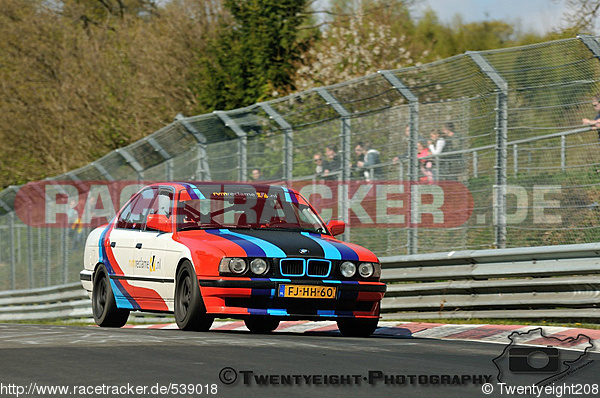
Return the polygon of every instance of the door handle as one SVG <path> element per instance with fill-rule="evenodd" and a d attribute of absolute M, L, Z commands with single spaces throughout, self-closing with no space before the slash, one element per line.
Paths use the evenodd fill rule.
<path fill-rule="evenodd" d="M 110 243 L 110 245 L 113 249 L 116 245 L 116 242 L 114 241 Z"/>
<path fill-rule="evenodd" d="M 142 247 L 142 243 L 137 243 L 136 246 L 137 249 L 141 249 Z"/>

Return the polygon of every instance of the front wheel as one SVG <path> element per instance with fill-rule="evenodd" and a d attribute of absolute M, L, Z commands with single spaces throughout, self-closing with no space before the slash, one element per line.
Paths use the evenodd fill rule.
<path fill-rule="evenodd" d="M 341 319 L 337 320 L 338 329 L 344 336 L 353 337 L 370 337 L 377 328 L 378 323 L 379 319 Z"/>
<path fill-rule="evenodd" d="M 244 322 L 247 328 L 253 333 L 261 334 L 265 333 L 269 333 L 276 329 L 279 325 L 280 321 L 278 319 L 266 316 L 255 316 L 244 319 Z"/>
<path fill-rule="evenodd" d="M 177 275 L 175 292 L 174 313 L 177 324 L 180 329 L 188 331 L 208 331 L 213 323 L 214 317 L 207 315 L 206 310 L 200 292 L 196 275 L 190 262 L 186 260 L 182 265 Z"/>
<path fill-rule="evenodd" d="M 97 270 L 94 276 L 93 290 L 92 295 L 92 306 L 94 319 L 97 325 L 103 327 L 121 327 L 125 325 L 129 316 L 130 311 L 126 309 L 118 309 L 116 303 L 105 265 L 101 265 Z"/>

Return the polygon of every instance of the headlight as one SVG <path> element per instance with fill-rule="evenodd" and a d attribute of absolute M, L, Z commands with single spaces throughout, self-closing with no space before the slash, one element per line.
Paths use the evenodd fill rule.
<path fill-rule="evenodd" d="M 247 271 L 247 265 L 243 258 L 232 258 L 229 262 L 229 269 L 232 273 L 237 274 L 241 274 Z"/>
<path fill-rule="evenodd" d="M 354 263 L 346 261 L 346 262 L 341 263 L 340 267 L 340 271 L 343 276 L 348 278 L 353 276 L 356 272 L 356 267 Z"/>
<path fill-rule="evenodd" d="M 372 263 L 360 263 L 358 271 L 361 277 L 366 278 L 367 278 L 371 277 L 374 273 L 374 267 Z"/>
<path fill-rule="evenodd" d="M 262 259 L 259 258 L 253 259 L 250 264 L 250 268 L 253 273 L 257 275 L 261 275 L 267 272 L 269 267 L 266 261 Z"/>
<path fill-rule="evenodd" d="M 238 274 L 242 274 L 246 272 L 248 267 L 245 260 L 242 258 L 223 258 L 219 265 L 219 272 L 227 274 L 228 273 Z"/>

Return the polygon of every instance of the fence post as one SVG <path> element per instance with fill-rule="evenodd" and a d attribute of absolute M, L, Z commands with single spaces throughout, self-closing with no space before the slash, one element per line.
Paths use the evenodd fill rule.
<path fill-rule="evenodd" d="M 223 111 L 214 111 L 213 113 L 219 117 L 226 127 L 230 129 L 237 135 L 238 139 L 239 170 L 238 177 L 239 181 L 248 181 L 247 164 L 247 134 L 228 114 Z"/>
<path fill-rule="evenodd" d="M 566 171 L 566 137 L 565 135 L 561 135 L 561 171 L 564 172 Z"/>
<path fill-rule="evenodd" d="M 339 211 L 341 214 L 340 218 L 348 224 L 349 218 L 349 193 L 348 186 L 350 179 L 350 167 L 348 166 L 351 162 L 351 123 L 350 119 L 351 113 L 347 110 L 324 88 L 317 88 L 316 91 L 341 117 L 341 147 L 342 151 L 341 156 L 342 173 L 341 177 L 342 183 L 338 190 L 340 194 L 339 201 L 340 206 Z M 343 235 L 344 240 L 350 240 L 350 229 L 346 227 L 346 231 Z"/>
<path fill-rule="evenodd" d="M 518 173 L 518 146 L 519 145 L 515 144 L 513 146 L 513 164 L 514 176 L 517 177 Z"/>
<path fill-rule="evenodd" d="M 586 35 L 577 35 L 576 37 L 594 54 L 596 58 L 600 59 L 600 49 L 600 45 L 597 41 L 594 36 Z"/>
<path fill-rule="evenodd" d="M 45 256 L 46 274 L 46 283 L 47 287 L 52 285 L 51 269 L 51 251 L 52 247 L 51 230 L 50 228 L 45 228 L 46 232 Z"/>
<path fill-rule="evenodd" d="M 0 199 L 0 207 L 4 209 L 6 211 L 6 215 L 8 215 L 14 210 L 8 206 L 4 201 Z M 0 262 L 2 262 L 2 243 L 4 242 L 1 238 L 1 234 L 0 237 Z M 10 251 L 10 246 L 9 249 Z"/>
<path fill-rule="evenodd" d="M 69 245 L 68 228 L 64 226 L 61 230 L 61 245 L 63 254 L 62 259 L 63 257 L 63 282 L 64 284 L 68 283 L 68 275 L 69 255 L 69 251 L 68 253 Z"/>
<path fill-rule="evenodd" d="M 29 288 L 34 288 L 35 286 L 34 270 L 33 253 L 33 235 L 32 228 L 28 223 L 27 228 L 28 251 L 28 260 L 29 282 Z"/>
<path fill-rule="evenodd" d="M 12 211 L 9 215 L 9 228 L 10 262 L 11 270 L 10 268 L 11 290 L 16 290 L 16 271 L 15 234 L 14 216 L 16 215 Z"/>
<path fill-rule="evenodd" d="M 190 123 L 186 119 L 181 113 L 175 116 L 175 120 L 179 121 L 186 131 L 196 139 L 198 147 L 197 146 L 198 155 L 196 173 L 196 178 L 206 181 L 211 181 L 210 172 L 207 157 L 206 148 L 207 140 L 205 136 L 200 132 Z M 170 174 L 172 180 L 172 158 L 170 158 L 167 164 L 167 173 Z"/>
<path fill-rule="evenodd" d="M 102 176 L 108 181 L 115 181 L 115 180 L 102 165 L 96 162 L 92 162 L 91 165 L 98 171 L 99 171 Z"/>
<path fill-rule="evenodd" d="M 379 72 L 409 103 L 409 128 L 410 132 L 409 139 L 409 168 L 408 173 L 410 181 L 414 184 L 419 180 L 419 170 L 417 154 L 417 144 L 419 133 L 419 105 L 418 98 L 392 71 L 381 71 Z M 407 254 L 418 254 L 418 227 L 416 227 L 418 220 L 418 212 L 417 206 L 419 202 L 418 191 L 411 185 L 410 190 L 411 194 L 410 207 L 410 221 L 408 231 Z"/>
<path fill-rule="evenodd" d="M 172 162 L 172 157 L 154 138 L 149 137 L 145 140 L 162 156 L 166 163 L 166 171 L 165 176 L 167 181 L 173 181 Z"/>
<path fill-rule="evenodd" d="M 144 178 L 144 169 L 130 153 L 124 148 L 119 148 L 121 149 L 115 149 L 115 152 L 123 157 L 128 164 L 135 170 L 138 178 L 138 181 L 142 181 Z"/>
<path fill-rule="evenodd" d="M 293 129 L 291 125 L 276 111 L 267 103 L 259 103 L 258 106 L 263 109 L 266 114 L 278 124 L 283 130 L 284 136 L 283 173 L 283 177 L 286 182 L 289 183 L 293 180 Z"/>
<path fill-rule="evenodd" d="M 495 185 L 497 188 L 497 193 L 494 204 L 495 212 L 494 222 L 495 224 L 495 246 L 498 248 L 506 248 L 506 192 L 507 170 L 507 140 L 508 104 L 508 85 L 506 81 L 481 53 L 477 52 L 467 52 L 467 54 L 480 69 L 497 87 L 496 108 L 496 121 L 495 125 L 496 139 L 496 146 Z"/>

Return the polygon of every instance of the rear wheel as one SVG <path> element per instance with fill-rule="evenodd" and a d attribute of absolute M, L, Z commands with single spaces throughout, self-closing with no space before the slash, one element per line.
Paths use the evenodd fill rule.
<path fill-rule="evenodd" d="M 280 321 L 278 319 L 266 316 L 252 316 L 254 317 L 249 317 L 243 320 L 246 326 L 252 333 L 269 333 L 276 329 L 279 325 Z"/>
<path fill-rule="evenodd" d="M 377 328 L 378 323 L 379 319 L 338 319 L 337 323 L 339 331 L 345 336 L 352 337 L 369 337 Z"/>
<path fill-rule="evenodd" d="M 194 331 L 205 331 L 209 330 L 214 320 L 214 317 L 207 315 L 206 310 L 200 292 L 196 275 L 189 261 L 185 261 L 182 265 L 177 275 L 175 292 L 174 313 L 178 327 L 183 330 Z"/>
<path fill-rule="evenodd" d="M 92 306 L 94 319 L 97 325 L 104 327 L 121 327 L 126 324 L 130 311 L 126 309 L 121 309 L 117 308 L 115 299 L 105 266 L 101 265 L 97 270 L 94 277 L 92 297 Z"/>

